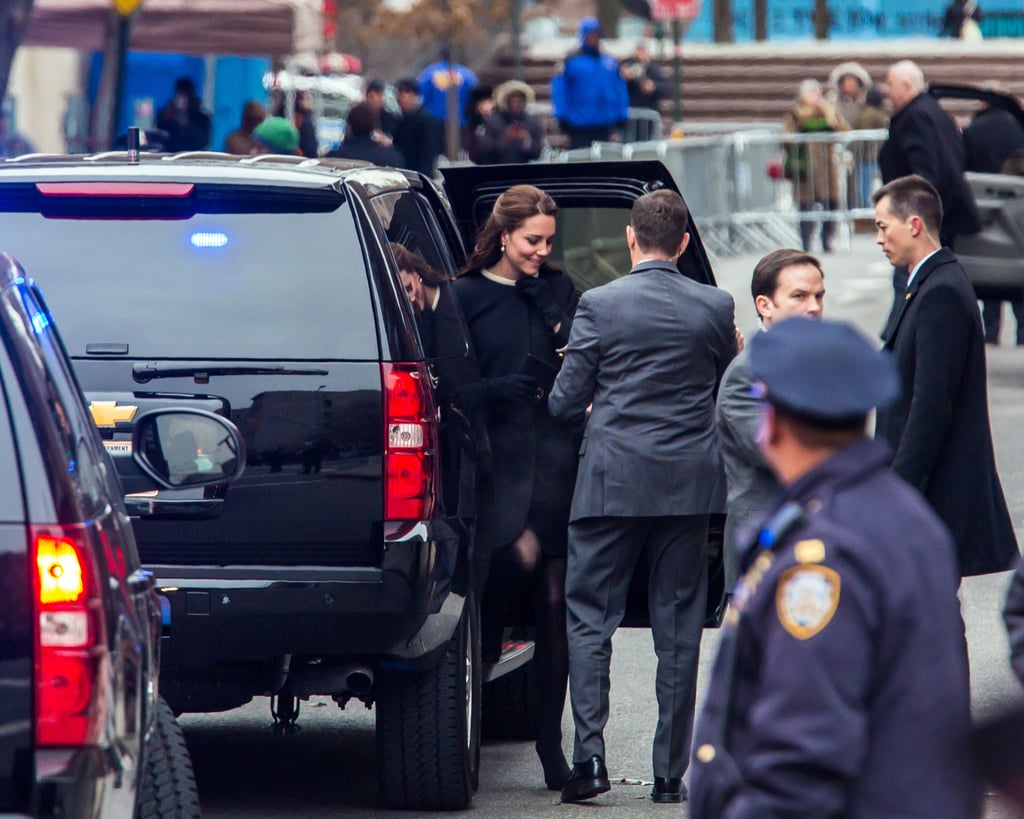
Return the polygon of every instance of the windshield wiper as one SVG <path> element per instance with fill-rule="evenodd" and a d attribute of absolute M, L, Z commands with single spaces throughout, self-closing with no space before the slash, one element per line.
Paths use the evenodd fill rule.
<path fill-rule="evenodd" d="M 202 383 L 208 380 L 210 376 L 253 375 L 301 375 L 324 376 L 328 375 L 328 370 L 317 368 L 292 368 L 281 366 L 203 363 L 185 365 L 178 363 L 147 362 L 134 364 L 132 370 L 133 379 L 139 383 L 146 383 L 155 379 L 183 377 L 191 377 Z"/>

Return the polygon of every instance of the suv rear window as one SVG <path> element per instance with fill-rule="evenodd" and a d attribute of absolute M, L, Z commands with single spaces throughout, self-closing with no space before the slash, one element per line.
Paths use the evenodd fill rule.
<path fill-rule="evenodd" d="M 91 196 L 50 199 L 26 195 L 23 189 L 1 200 L 0 231 L 5 247 L 40 284 L 60 325 L 70 355 L 77 358 L 103 350 L 135 358 L 377 360 L 378 342 L 364 258 L 349 206 L 336 191 L 259 190 L 259 196 L 246 195 L 243 187 L 198 186 L 190 203 L 148 201 L 138 206 Z"/>

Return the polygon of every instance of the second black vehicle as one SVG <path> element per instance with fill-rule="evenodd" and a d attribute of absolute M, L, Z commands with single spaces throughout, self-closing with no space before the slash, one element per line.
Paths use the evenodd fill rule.
<path fill-rule="evenodd" d="M 199 817 L 199 802 L 185 740 L 169 706 L 157 696 L 162 617 L 151 572 L 141 566 L 120 483 L 88 412 L 54 321 L 37 287 L 9 256 L 0 256 L 0 574 L 0 816 L 93 819 L 101 817 Z M 131 438 L 121 445 L 134 454 L 129 464 L 137 490 L 223 484 L 242 473 L 245 453 L 236 429 L 226 420 L 201 410 L 168 409 L 139 416 Z M 183 436 L 201 437 L 207 444 L 201 460 L 194 448 L 189 459 L 174 455 Z"/>

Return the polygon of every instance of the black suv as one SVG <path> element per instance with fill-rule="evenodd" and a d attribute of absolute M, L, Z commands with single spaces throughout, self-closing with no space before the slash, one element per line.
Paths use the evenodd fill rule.
<path fill-rule="evenodd" d="M 39 291 L 10 257 L 0 253 L 0 558 L 0 814 L 7 816 L 199 816 L 199 804 L 187 750 L 171 709 L 156 697 L 161 616 L 152 574 L 141 566 L 118 479 L 86 407 L 58 333 Z M 140 416 L 132 439 L 121 445 L 134 453 L 132 483 L 136 489 L 221 483 L 238 474 L 244 465 L 240 439 L 230 422 L 206 412 L 171 410 Z M 177 436 L 187 432 L 210 442 L 203 462 L 182 468 L 168 459 Z"/>
<path fill-rule="evenodd" d="M 629 270 L 623 231 L 634 198 L 675 182 L 659 162 L 450 169 L 444 191 L 417 174 L 353 163 L 268 156 L 241 158 L 215 154 L 30 158 L 0 165 L 0 231 L 47 289 L 62 321 L 72 360 L 109 450 L 119 456 L 132 434 L 134 414 L 156 408 L 189 406 L 228 417 L 242 430 L 248 453 L 247 476 L 231 485 L 143 494 L 133 501 L 141 562 L 156 574 L 166 610 L 161 689 L 175 712 L 225 711 L 263 694 L 284 729 L 296 718 L 299 699 L 329 694 L 343 707 L 352 696 L 376 707 L 381 796 L 392 806 L 418 809 L 459 809 L 470 801 L 478 782 L 482 677 L 497 678 L 531 654 L 517 643 L 496 668 L 480 668 L 476 589 L 481 555 L 474 549 L 473 438 L 466 418 L 435 395 L 436 361 L 427 360 L 389 243 L 399 242 L 448 277 L 464 262 L 463 246 L 504 186 L 527 181 L 549 189 L 561 207 L 555 259 L 584 290 Z M 701 281 L 714 281 L 695 227 L 682 270 Z M 504 724 L 524 724 L 510 701 L 491 698 L 486 704 L 513 714 Z"/>

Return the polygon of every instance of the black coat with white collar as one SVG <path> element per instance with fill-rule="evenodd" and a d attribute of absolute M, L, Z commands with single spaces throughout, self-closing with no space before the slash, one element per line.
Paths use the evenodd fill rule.
<path fill-rule="evenodd" d="M 952 531 L 963 576 L 1010 569 L 1019 550 L 996 468 L 988 411 L 984 338 L 976 297 L 963 269 L 953 253 L 945 247 L 926 260 L 915 275 L 902 302 L 895 309 L 885 333 L 885 347 L 893 352 L 905 390 L 898 400 L 878 412 L 875 437 L 887 441 L 894 451 L 892 469 L 922 493 Z"/>

